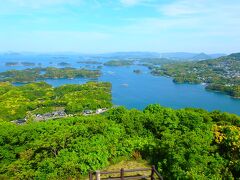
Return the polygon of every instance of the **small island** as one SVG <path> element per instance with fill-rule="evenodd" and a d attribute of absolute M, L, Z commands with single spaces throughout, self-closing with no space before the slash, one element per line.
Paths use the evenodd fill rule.
<path fill-rule="evenodd" d="M 71 64 L 66 62 L 61 62 L 56 65 L 66 67 L 68 66 L 71 66 Z"/>
<path fill-rule="evenodd" d="M 172 59 L 164 58 L 142 58 L 138 60 L 140 64 L 141 63 L 144 65 L 160 65 L 174 63 L 179 62 L 177 61 Z"/>
<path fill-rule="evenodd" d="M 10 70 L 5 72 L 1 72 L 0 75 L 0 81 L 4 82 L 19 83 L 27 83 L 34 82 L 38 80 L 51 79 L 61 79 L 66 78 L 70 79 L 79 78 L 96 78 L 100 76 L 101 72 L 98 70 L 79 69 L 71 68 L 58 68 L 52 67 L 42 68 L 38 67 L 40 68 L 33 68 L 22 70 Z"/>
<path fill-rule="evenodd" d="M 141 70 L 137 69 L 132 71 L 137 74 L 141 74 L 143 72 Z"/>
<path fill-rule="evenodd" d="M 102 64 L 101 62 L 90 60 L 86 60 L 88 61 L 79 61 L 76 63 L 83 64 L 91 64 L 95 65 Z"/>
<path fill-rule="evenodd" d="M 101 74 L 99 70 L 90 70 L 82 68 L 83 69 L 69 68 L 60 68 L 51 67 L 43 69 L 45 70 L 45 74 L 41 77 L 39 77 L 44 79 L 48 78 L 59 79 L 66 78 L 70 79 L 79 78 L 96 78 L 100 76 Z"/>
<path fill-rule="evenodd" d="M 31 62 L 21 62 L 21 65 L 26 66 L 35 66 L 35 63 Z"/>
<path fill-rule="evenodd" d="M 109 61 L 103 64 L 106 66 L 128 66 L 133 65 L 133 62 L 135 61 L 125 60 L 113 60 Z"/>
<path fill-rule="evenodd" d="M 17 62 L 7 62 L 6 61 L 5 66 L 18 66 L 20 64 Z"/>
<path fill-rule="evenodd" d="M 20 62 L 7 62 L 6 61 L 5 66 L 35 66 L 36 64 L 32 62 L 27 62 L 26 61 L 22 62 L 18 63 Z"/>

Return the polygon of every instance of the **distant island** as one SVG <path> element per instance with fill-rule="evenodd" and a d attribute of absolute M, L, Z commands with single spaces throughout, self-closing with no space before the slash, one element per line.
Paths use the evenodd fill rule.
<path fill-rule="evenodd" d="M 5 66 L 16 66 L 20 64 L 17 62 L 7 62 L 6 61 Z"/>
<path fill-rule="evenodd" d="M 103 64 L 106 66 L 128 66 L 133 65 L 133 61 L 127 60 L 113 60 L 109 61 Z"/>
<path fill-rule="evenodd" d="M 158 67 L 165 64 L 170 64 L 179 63 L 179 59 L 178 61 L 176 60 L 165 58 L 139 58 L 137 62 L 138 62 L 138 65 L 140 65 L 148 67 L 150 70 L 156 67 Z"/>
<path fill-rule="evenodd" d="M 141 74 L 143 72 L 141 70 L 137 69 L 132 71 L 137 74 Z"/>
<path fill-rule="evenodd" d="M 66 62 L 61 62 L 56 65 L 61 66 L 65 66 L 63 67 L 71 66 L 71 64 Z"/>
<path fill-rule="evenodd" d="M 56 56 L 52 58 L 56 59 L 68 59 L 68 57 L 64 56 Z"/>
<path fill-rule="evenodd" d="M 35 66 L 36 64 L 32 62 L 22 62 L 20 63 L 24 66 Z"/>
<path fill-rule="evenodd" d="M 49 67 L 45 68 L 33 68 L 22 70 L 10 70 L 5 72 L 1 72 L 0 75 L 0 81 L 4 82 L 8 81 L 12 83 L 16 83 L 17 82 L 22 83 L 26 83 L 33 82 L 38 80 L 51 79 L 59 79 L 66 78 L 70 79 L 82 77 L 85 78 L 96 78 L 100 76 L 101 72 L 98 70 L 77 69 L 73 68 L 62 68 Z M 43 72 L 45 73 L 40 73 Z"/>
<path fill-rule="evenodd" d="M 140 64 L 149 65 L 161 65 L 166 64 L 180 62 L 172 59 L 164 58 L 141 58 L 138 60 Z"/>
<path fill-rule="evenodd" d="M 181 62 L 169 64 L 165 64 L 160 67 L 156 67 L 152 68 L 151 73 L 154 75 L 158 75 L 162 76 L 163 75 L 173 77 L 173 81 L 176 83 L 195 83 L 197 84 L 202 83 L 206 83 L 206 89 L 209 90 L 217 91 L 225 93 L 235 98 L 240 98 L 240 53 L 236 53 L 230 55 L 211 60 L 206 60 L 195 62 Z"/>
<path fill-rule="evenodd" d="M 6 61 L 5 66 L 20 66 L 18 65 L 27 66 L 35 66 L 35 63 L 31 62 L 19 62 L 21 63 L 17 62 L 7 62 Z"/>
<path fill-rule="evenodd" d="M 101 62 L 90 60 L 86 60 L 88 61 L 79 61 L 76 63 L 83 64 L 94 64 L 98 65 L 99 64 L 103 64 Z"/>

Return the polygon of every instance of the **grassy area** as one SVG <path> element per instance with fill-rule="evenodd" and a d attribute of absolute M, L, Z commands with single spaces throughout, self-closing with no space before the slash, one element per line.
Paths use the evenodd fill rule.
<path fill-rule="evenodd" d="M 122 160 L 122 161 L 116 164 L 112 165 L 111 165 L 107 168 L 102 171 L 113 171 L 120 170 L 121 168 L 128 169 L 132 169 L 145 168 L 149 168 L 152 166 L 150 165 L 149 165 L 147 161 L 143 160 Z"/>
<path fill-rule="evenodd" d="M 133 169 L 145 168 L 149 168 L 152 166 L 150 165 L 149 165 L 147 161 L 143 160 L 123 160 L 118 163 L 111 165 L 108 167 L 100 171 L 119 171 L 119 173 L 107 175 L 101 175 L 101 178 L 106 178 L 110 176 L 111 177 L 119 177 L 120 175 L 120 169 L 123 168 L 126 170 Z M 152 171 L 137 171 L 139 172 L 125 173 L 126 176 L 142 175 L 146 176 L 150 176 L 151 172 Z M 86 180 L 90 179 L 87 177 L 86 177 Z"/>

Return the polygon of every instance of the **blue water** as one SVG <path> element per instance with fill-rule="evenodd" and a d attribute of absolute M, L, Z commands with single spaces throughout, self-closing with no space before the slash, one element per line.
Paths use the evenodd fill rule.
<path fill-rule="evenodd" d="M 46 82 L 56 87 L 65 84 L 82 84 L 88 81 L 107 81 L 112 83 L 112 89 L 113 103 L 117 105 L 122 105 L 128 108 L 144 109 L 149 104 L 158 103 L 164 106 L 174 108 L 176 109 L 188 107 L 202 108 L 210 111 L 215 110 L 219 110 L 236 114 L 240 114 L 240 99 L 235 99 L 223 94 L 214 92 L 206 91 L 202 85 L 178 84 L 173 83 L 171 78 L 152 76 L 147 68 L 143 66 L 134 65 L 129 67 L 110 67 L 104 66 L 102 69 L 103 75 L 97 79 L 75 78 L 77 79 L 47 79 Z M 75 63 L 82 59 L 87 60 L 82 57 L 74 56 L 68 57 L 64 59 L 56 59 L 51 56 L 39 56 L 34 58 L 30 56 L 31 57 L 18 57 L 19 62 L 25 60 L 25 61 L 38 63 L 41 62 L 43 67 L 50 66 L 57 66 L 57 62 L 66 62 L 71 63 L 73 67 L 77 68 L 84 67 L 94 69 L 99 65 L 87 65 Z M 0 57 L 0 71 L 5 71 L 9 69 L 22 69 L 27 68 L 22 66 L 6 67 L 4 62 L 14 60 L 14 59 Z M 139 69 L 143 72 L 140 74 L 133 73 L 133 69 Z M 105 59 L 100 59 L 102 61 L 108 61 Z M 52 65 L 48 63 L 52 61 Z"/>

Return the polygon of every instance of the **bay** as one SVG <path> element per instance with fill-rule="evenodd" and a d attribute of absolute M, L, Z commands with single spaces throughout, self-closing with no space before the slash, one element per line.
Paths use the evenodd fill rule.
<path fill-rule="evenodd" d="M 203 85 L 183 84 L 177 84 L 173 83 L 171 78 L 151 75 L 147 67 L 135 65 L 131 66 L 123 67 L 117 67 L 103 66 L 101 70 L 102 72 L 102 76 L 96 79 L 79 78 L 73 79 L 49 79 L 44 80 L 55 87 L 67 84 L 82 84 L 91 81 L 106 81 L 112 83 L 112 91 L 113 103 L 116 105 L 122 105 L 128 108 L 144 109 L 147 105 L 157 103 L 163 106 L 170 107 L 176 109 L 190 107 L 205 109 L 209 111 L 218 110 L 231 113 L 240 114 L 240 100 L 232 98 L 230 96 L 220 93 L 208 91 L 205 90 Z M 52 66 L 57 67 L 59 62 L 67 62 L 76 68 L 84 67 L 90 69 L 96 69 L 98 65 L 80 64 L 76 61 L 89 60 L 89 57 L 69 56 L 57 59 L 52 56 L 45 56 L 18 56 L 17 58 L 0 56 L 0 71 L 2 72 L 11 69 L 21 69 L 30 68 L 32 67 L 16 66 L 5 66 L 5 62 L 22 61 L 41 63 L 42 67 Z M 137 69 L 143 73 L 137 74 L 132 72 Z M 98 61 L 105 62 L 109 59 L 101 59 L 97 58 Z"/>

